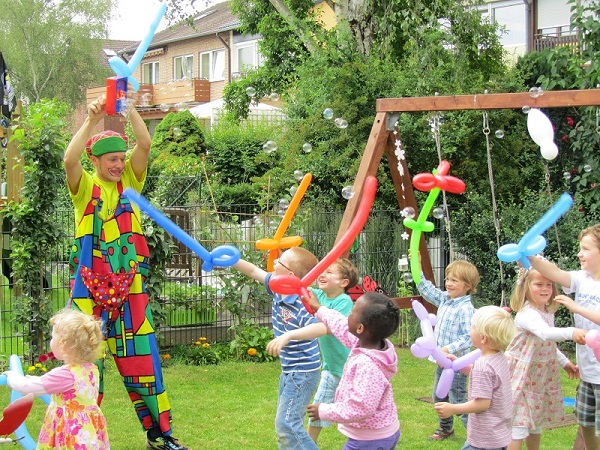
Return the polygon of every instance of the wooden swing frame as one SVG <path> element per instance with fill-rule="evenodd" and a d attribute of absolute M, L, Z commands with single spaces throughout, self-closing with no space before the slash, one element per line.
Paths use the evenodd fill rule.
<path fill-rule="evenodd" d="M 343 236 L 356 214 L 362 195 L 362 188 L 367 176 L 376 174 L 384 152 L 387 157 L 400 211 L 408 206 L 413 207 L 417 216 L 419 212 L 415 199 L 411 178 L 405 160 L 398 161 L 395 151 L 395 141 L 401 136 L 392 132 L 401 112 L 411 112 L 510 109 L 520 109 L 525 105 L 535 108 L 548 108 L 594 106 L 600 106 L 600 89 L 585 90 L 553 91 L 545 92 L 536 98 L 531 97 L 530 92 L 449 96 L 394 98 L 378 99 L 376 103 L 376 114 L 370 135 L 353 185 L 355 194 L 348 202 L 337 235 L 336 242 Z M 436 284 L 424 236 L 421 234 L 420 249 L 422 269 L 425 277 Z M 411 308 L 411 300 L 419 296 L 395 297 L 394 301 L 402 308 Z M 428 310 L 435 311 L 434 307 L 427 302 L 422 302 Z M 400 163 L 404 171 L 402 176 L 397 168 Z M 409 235 L 413 231 L 408 229 Z"/>

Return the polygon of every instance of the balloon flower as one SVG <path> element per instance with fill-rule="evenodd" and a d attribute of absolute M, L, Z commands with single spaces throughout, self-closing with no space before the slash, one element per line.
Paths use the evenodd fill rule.
<path fill-rule="evenodd" d="M 447 396 L 452 384 L 456 372 L 475 362 L 481 355 L 481 350 L 477 349 L 466 354 L 454 360 L 449 359 L 436 344 L 433 328 L 437 323 L 437 318 L 434 314 L 428 313 L 424 306 L 415 299 L 411 300 L 413 309 L 419 320 L 422 332 L 422 337 L 417 338 L 415 342 L 411 347 L 411 353 L 418 358 L 432 357 L 443 369 L 436 390 L 436 396 L 443 399 Z"/>
<path fill-rule="evenodd" d="M 365 181 L 362 197 L 357 212 L 348 229 L 341 238 L 324 258 L 309 272 L 301 279 L 294 275 L 276 275 L 270 278 L 269 286 L 272 291 L 284 295 L 288 295 L 297 294 L 301 297 L 308 297 L 308 287 L 334 262 L 346 251 L 350 248 L 367 221 L 374 200 L 377 187 L 377 179 L 373 176 L 368 176 Z M 315 314 L 311 307 L 303 301 L 305 307 L 311 314 Z"/>
<path fill-rule="evenodd" d="M 600 333 L 597 329 L 592 329 L 587 332 L 585 337 L 586 345 L 592 349 L 596 358 L 600 361 Z"/>
<path fill-rule="evenodd" d="M 160 4 L 154 19 L 146 35 L 139 45 L 128 63 L 125 63 L 121 58 L 114 56 L 109 59 L 109 64 L 117 76 L 122 77 L 127 77 L 133 88 L 134 92 L 138 91 L 140 86 L 139 83 L 132 75 L 134 71 L 140 63 L 152 40 L 159 24 L 167 9 L 167 1 L 165 0 Z"/>
<path fill-rule="evenodd" d="M 255 245 L 258 250 L 269 250 L 267 265 L 267 271 L 272 272 L 274 267 L 274 261 L 280 255 L 280 250 L 302 245 L 302 238 L 298 236 L 283 237 L 290 224 L 291 221 L 312 179 L 312 174 L 307 173 L 303 178 L 286 211 L 284 216 L 277 229 L 273 238 L 264 238 L 257 241 Z"/>
<path fill-rule="evenodd" d="M 430 191 L 425 203 L 418 217 L 417 221 L 411 218 L 405 218 L 403 224 L 412 230 L 410 242 L 410 260 L 411 272 L 413 279 L 417 285 L 420 281 L 421 269 L 419 255 L 419 245 L 422 232 L 431 232 L 434 228 L 434 224 L 426 220 L 441 190 L 458 194 L 464 193 L 466 187 L 463 181 L 455 177 L 447 175 L 450 168 L 449 162 L 444 160 L 440 162 L 439 166 L 431 173 L 423 173 L 415 175 L 413 179 L 413 184 L 417 189 L 425 192 Z"/>
<path fill-rule="evenodd" d="M 542 234 L 557 222 L 559 218 L 567 212 L 573 204 L 573 200 L 569 194 L 564 193 L 550 209 L 542 216 L 537 223 L 533 225 L 521 239 L 518 244 L 512 243 L 506 244 L 500 247 L 497 252 L 498 258 L 504 262 L 513 262 L 518 260 L 524 269 L 529 269 L 531 265 L 527 257 L 541 253 L 546 245 L 546 241 Z"/>
<path fill-rule="evenodd" d="M 123 194 L 138 205 L 140 209 L 153 219 L 156 223 L 185 245 L 203 260 L 202 269 L 206 272 L 212 271 L 214 266 L 221 267 L 229 267 L 238 262 L 241 256 L 240 251 L 235 247 L 231 245 L 224 245 L 217 247 L 210 252 L 162 213 L 155 208 L 142 196 L 129 186 L 123 192 Z"/>
<path fill-rule="evenodd" d="M 24 420 L 14 432 L 14 433 L 22 447 L 27 450 L 34 450 L 37 446 L 37 439 L 33 439 L 27 429 Z M 19 357 L 13 354 L 9 359 L 9 369 L 23 375 L 22 363 Z M 17 400 L 23 397 L 23 395 L 17 391 L 13 390 L 11 391 L 10 400 L 12 404 Z M 49 404 L 51 399 L 50 395 L 45 394 L 39 397 L 47 404 Z M 3 374 L 0 377 L 0 385 L 7 385 L 7 376 Z M 11 441 L 15 442 L 16 440 Z"/>

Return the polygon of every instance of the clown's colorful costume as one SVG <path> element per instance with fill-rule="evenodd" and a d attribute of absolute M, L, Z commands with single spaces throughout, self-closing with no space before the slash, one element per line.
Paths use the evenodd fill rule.
<path fill-rule="evenodd" d="M 145 286 L 145 281 L 149 268 L 149 251 L 140 226 L 140 212 L 121 192 L 129 186 L 138 191 L 142 190 L 146 174 L 138 181 L 128 160 L 119 182 L 103 181 L 83 170 L 77 193 L 70 193 L 75 207 L 76 235 L 69 262 L 72 292 L 70 301 L 71 307 L 102 318 L 106 325 L 106 337 L 108 345 L 141 422 L 145 430 L 160 428 L 164 436 L 171 435 L 170 422 L 171 418 L 170 405 L 164 388 L 160 360 L 156 341 L 153 321 Z M 100 361 L 100 403 L 103 393 L 103 366 Z"/>

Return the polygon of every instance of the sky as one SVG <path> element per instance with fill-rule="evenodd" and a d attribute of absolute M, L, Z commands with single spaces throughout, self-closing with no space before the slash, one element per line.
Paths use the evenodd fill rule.
<path fill-rule="evenodd" d="M 159 9 L 159 2 L 155 0 L 120 0 L 109 26 L 109 38 L 113 39 L 139 41 L 145 37 Z M 167 21 L 164 17 L 159 24 L 157 31 L 161 31 L 167 27 Z M 204 10 L 205 0 L 197 0 L 197 12 Z M 212 0 L 211 4 L 214 4 L 224 0 Z"/>

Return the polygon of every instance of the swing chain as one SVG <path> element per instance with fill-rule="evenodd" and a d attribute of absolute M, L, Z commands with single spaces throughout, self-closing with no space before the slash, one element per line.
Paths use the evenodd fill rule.
<path fill-rule="evenodd" d="M 489 119 L 488 112 L 486 111 L 484 111 L 483 116 L 483 132 L 486 136 L 490 134 Z"/>

